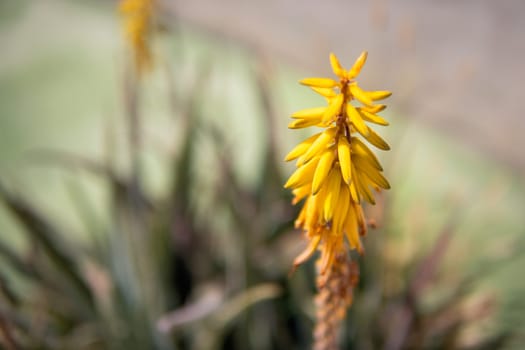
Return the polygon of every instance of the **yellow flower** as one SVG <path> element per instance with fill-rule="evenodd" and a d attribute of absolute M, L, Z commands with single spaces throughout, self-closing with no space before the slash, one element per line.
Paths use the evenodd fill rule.
<path fill-rule="evenodd" d="M 134 58 L 134 64 L 136 71 L 140 74 L 146 70 L 151 68 L 152 62 L 152 55 L 150 43 L 152 28 L 153 0 L 121 0 L 119 8 L 124 20 L 124 32 L 127 40 L 133 52 Z"/>
<path fill-rule="evenodd" d="M 306 250 L 295 259 L 294 266 L 301 264 L 317 250 L 321 249 L 320 266 L 321 275 L 332 267 L 335 257 L 347 251 L 347 246 L 363 253 L 360 237 L 366 234 L 367 227 L 361 204 L 363 200 L 375 204 L 373 190 L 389 189 L 390 185 L 382 173 L 383 169 L 373 152 L 360 137 L 380 150 L 388 150 L 389 146 L 369 125 L 369 123 L 384 126 L 389 123 L 377 114 L 387 107 L 374 102 L 387 98 L 392 94 L 388 91 L 364 91 L 355 80 L 366 61 L 367 53 L 363 52 L 350 69 L 346 71 L 334 54 L 330 54 L 330 62 L 337 80 L 326 78 L 307 78 L 299 81 L 325 98 L 328 106 L 305 109 L 292 114 L 293 121 L 288 126 L 293 129 L 315 126 L 326 129 L 303 141 L 287 154 L 285 161 L 296 160 L 297 169 L 286 182 L 285 187 L 293 190 L 295 204 L 304 199 L 304 204 L 295 223 L 296 227 L 304 230 L 310 242 Z"/>

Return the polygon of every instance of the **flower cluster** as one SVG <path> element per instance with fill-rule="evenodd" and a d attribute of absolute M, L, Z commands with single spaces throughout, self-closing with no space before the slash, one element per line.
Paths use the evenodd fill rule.
<path fill-rule="evenodd" d="M 120 4 L 119 9 L 124 19 L 124 31 L 128 42 L 134 54 L 134 63 L 136 71 L 140 74 L 151 67 L 152 61 L 152 56 L 150 44 L 150 38 L 152 30 L 153 0 L 122 0 Z"/>
<path fill-rule="evenodd" d="M 298 111 L 292 115 L 293 120 L 288 127 L 294 129 L 315 126 L 326 129 L 301 142 L 286 156 L 285 161 L 296 160 L 297 169 L 286 182 L 285 187 L 293 190 L 294 197 L 293 204 L 305 199 L 303 207 L 295 223 L 295 227 L 303 229 L 310 242 L 306 250 L 295 259 L 294 266 L 298 266 L 310 257 L 318 248 L 321 252 L 320 263 L 321 276 L 331 268 L 337 255 L 343 252 L 347 254 L 347 246 L 363 253 L 360 237 L 366 234 L 367 225 L 361 204 L 363 200 L 375 204 L 373 190 L 389 189 L 390 185 L 382 174 L 383 169 L 376 157 L 364 141 L 382 150 L 389 150 L 389 145 L 367 124 L 388 125 L 387 121 L 378 115 L 386 106 L 374 102 L 391 96 L 390 91 L 364 91 L 355 80 L 367 59 L 367 52 L 363 52 L 349 71 L 344 69 L 334 54 L 330 55 L 331 66 L 338 80 L 327 78 L 307 78 L 300 82 L 324 97 L 329 105 Z M 360 105 L 353 105 L 356 101 Z"/>

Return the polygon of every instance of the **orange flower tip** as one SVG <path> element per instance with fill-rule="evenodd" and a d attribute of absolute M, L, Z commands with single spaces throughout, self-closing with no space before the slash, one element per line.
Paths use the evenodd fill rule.
<path fill-rule="evenodd" d="M 317 248 L 320 242 L 321 238 L 321 236 L 314 236 L 316 237 L 312 238 L 305 250 L 298 256 L 294 259 L 293 265 L 293 269 L 300 265 L 302 264 L 312 256 Z"/>
<path fill-rule="evenodd" d="M 338 86 L 338 84 L 335 80 L 328 78 L 319 78 L 315 77 L 313 78 L 306 78 L 299 81 L 302 85 L 311 86 L 311 87 L 328 88 L 332 88 Z"/>

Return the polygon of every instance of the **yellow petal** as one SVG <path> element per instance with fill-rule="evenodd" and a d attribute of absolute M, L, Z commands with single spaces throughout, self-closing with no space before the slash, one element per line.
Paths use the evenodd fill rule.
<path fill-rule="evenodd" d="M 338 86 L 338 82 L 332 79 L 328 78 L 320 78 L 314 77 L 312 78 L 306 78 L 300 81 L 301 84 L 308 86 L 310 86 L 322 88 L 332 88 Z"/>
<path fill-rule="evenodd" d="M 365 137 L 368 142 L 369 142 L 376 147 L 383 150 L 387 150 L 391 149 L 387 142 L 381 138 L 375 131 L 370 128 L 369 129 L 370 133 L 368 137 Z"/>
<path fill-rule="evenodd" d="M 314 87 L 310 87 L 312 90 L 321 95 L 327 98 L 332 98 L 336 96 L 336 92 L 331 88 L 324 88 Z"/>
<path fill-rule="evenodd" d="M 330 54 L 330 61 L 334 74 L 341 78 L 345 78 L 346 76 L 346 72 L 344 68 L 341 65 L 335 54 L 331 53 Z"/>
<path fill-rule="evenodd" d="M 364 184 L 361 178 L 362 174 L 358 174 L 354 166 L 352 170 L 353 172 L 353 176 L 352 183 L 355 183 L 356 188 L 360 195 L 364 199 L 371 204 L 375 204 L 375 201 L 373 196 L 369 189 L 367 184 Z"/>
<path fill-rule="evenodd" d="M 393 94 L 389 91 L 369 91 L 365 93 L 374 101 L 381 100 L 387 98 Z"/>
<path fill-rule="evenodd" d="M 322 122 L 320 118 L 318 119 L 297 119 L 293 121 L 288 124 L 288 128 L 293 129 L 305 128 L 306 127 L 315 126 Z"/>
<path fill-rule="evenodd" d="M 307 184 L 311 182 L 318 162 L 320 157 L 316 157 L 311 160 L 297 169 L 290 177 L 284 186 L 286 188 L 297 188 Z"/>
<path fill-rule="evenodd" d="M 334 210 L 337 204 L 340 189 L 341 185 L 341 177 L 339 169 L 332 169 L 327 180 L 326 186 L 326 195 L 324 203 L 324 219 L 327 221 L 331 220 L 333 216 Z"/>
<path fill-rule="evenodd" d="M 294 194 L 294 199 L 293 197 L 292 204 L 294 205 L 307 196 L 311 193 L 311 186 L 308 184 L 301 187 L 295 189 L 291 192 Z"/>
<path fill-rule="evenodd" d="M 332 147 L 326 150 L 321 156 L 316 169 L 315 172 L 312 183 L 312 194 L 316 194 L 319 190 L 323 184 L 328 174 L 332 167 L 335 157 L 335 149 Z"/>
<path fill-rule="evenodd" d="M 334 244 L 333 240 L 328 240 L 324 245 L 323 247 L 322 254 L 319 265 L 319 271 L 320 275 L 324 275 L 327 271 L 332 265 L 335 258 L 334 250 L 333 248 Z"/>
<path fill-rule="evenodd" d="M 386 108 L 386 105 L 382 104 L 379 104 L 371 106 L 366 106 L 360 107 L 361 110 L 365 110 L 371 113 L 378 113 L 382 111 Z"/>
<path fill-rule="evenodd" d="M 350 195 L 347 185 L 343 184 L 342 185 L 339 193 L 337 205 L 334 214 L 332 225 L 332 231 L 334 235 L 342 234 L 344 230 L 344 225 L 349 207 Z"/>
<path fill-rule="evenodd" d="M 356 249 L 360 246 L 357 219 L 357 215 L 353 206 L 351 205 L 347 213 L 345 222 L 344 227 L 345 225 L 345 233 L 349 244 L 352 249 Z"/>
<path fill-rule="evenodd" d="M 352 138 L 351 147 L 352 153 L 356 155 L 354 156 L 359 156 L 365 158 L 377 169 L 382 171 L 383 169 L 379 161 L 374 153 L 359 139 L 354 137 L 355 138 Z"/>
<path fill-rule="evenodd" d="M 338 142 L 338 157 L 340 165 L 342 176 L 344 181 L 349 185 L 351 181 L 351 148 L 345 136 L 340 136 Z"/>
<path fill-rule="evenodd" d="M 319 137 L 314 141 L 308 150 L 301 158 L 302 163 L 309 161 L 313 157 L 320 154 L 334 139 L 336 131 L 335 127 L 324 130 Z"/>
<path fill-rule="evenodd" d="M 363 119 L 369 122 L 375 123 L 376 124 L 385 126 L 389 125 L 388 121 L 387 121 L 381 117 L 373 113 L 371 113 L 366 110 L 359 108 L 357 108 L 358 111 Z"/>
<path fill-rule="evenodd" d="M 294 223 L 294 227 L 297 228 L 302 228 L 306 220 L 306 217 L 308 205 L 311 200 L 311 197 L 308 197 L 305 201 L 305 202 L 297 218 Z"/>
<path fill-rule="evenodd" d="M 321 187 L 319 191 L 314 195 L 313 196 L 315 203 L 316 218 L 321 218 L 323 221 L 324 224 L 324 205 L 326 200 L 326 196 L 328 192 L 328 187 L 326 184 L 330 176 L 330 173 L 334 170 L 330 169 L 329 173 L 326 180 L 325 181 L 325 185 Z M 312 186 L 311 185 L 310 188 L 310 192 L 312 188 Z"/>
<path fill-rule="evenodd" d="M 365 105 L 370 106 L 374 105 L 373 104 L 373 100 L 358 86 L 356 82 L 350 84 L 349 87 L 351 94 L 359 101 Z"/>
<path fill-rule="evenodd" d="M 322 117 L 322 120 L 324 123 L 332 121 L 332 119 L 340 113 L 341 109 L 344 99 L 344 95 L 342 94 L 338 94 L 331 102 L 330 104 L 324 113 Z"/>
<path fill-rule="evenodd" d="M 350 104 L 347 104 L 347 113 L 350 120 L 355 127 L 356 130 L 366 138 L 369 134 L 369 129 L 368 127 L 364 122 L 361 116 L 354 106 Z"/>
<path fill-rule="evenodd" d="M 358 204 L 352 204 L 354 207 L 355 211 L 357 215 L 357 220 L 360 231 L 360 233 L 359 231 L 360 236 L 366 236 L 367 232 L 367 225 L 362 206 Z"/>
<path fill-rule="evenodd" d="M 321 132 L 320 132 L 304 140 L 292 149 L 286 156 L 284 160 L 289 161 L 297 158 L 304 154 L 309 148 L 312 144 L 321 134 Z"/>
<path fill-rule="evenodd" d="M 301 110 L 293 113 L 291 117 L 295 119 L 313 119 L 317 118 L 320 119 L 324 113 L 326 111 L 327 107 L 313 107 L 315 108 L 310 108 Z"/>
<path fill-rule="evenodd" d="M 352 181 L 349 186 L 350 194 L 353 202 L 358 203 L 360 203 L 360 196 L 355 184 L 355 180 L 354 182 L 352 178 Z"/>
<path fill-rule="evenodd" d="M 360 72 L 367 59 L 367 51 L 363 51 L 354 64 L 348 73 L 348 79 L 354 79 Z"/>
<path fill-rule="evenodd" d="M 354 157 L 354 163 L 357 169 L 361 170 L 373 183 L 380 187 L 384 189 L 390 189 L 390 185 L 386 179 L 377 169 L 372 166 L 361 157 Z M 360 179 L 364 186 L 367 185 Z"/>

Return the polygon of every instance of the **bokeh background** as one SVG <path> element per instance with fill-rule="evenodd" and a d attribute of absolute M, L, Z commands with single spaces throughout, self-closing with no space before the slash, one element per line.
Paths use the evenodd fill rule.
<path fill-rule="evenodd" d="M 384 114 L 392 125 L 381 130 L 393 150 L 379 154 L 392 187 L 367 214 L 378 224 L 365 239 L 366 256 L 361 259 L 361 281 L 341 335 L 342 349 L 522 349 L 525 345 L 525 283 L 522 277 L 525 260 L 524 119 L 520 113 L 525 75 L 525 2 L 517 0 L 412 1 L 408 0 L 340 1 L 157 1 L 154 69 L 138 83 L 130 79 L 130 62 L 115 1 L 35 0 L 0 0 L 0 346 L 10 349 L 308 349 L 314 320 L 314 264 L 310 262 L 289 276 L 292 258 L 305 247 L 301 234 L 293 229 L 295 209 L 282 185 L 294 167 L 281 161 L 289 149 L 313 130 L 297 132 L 286 129 L 292 111 L 322 104 L 320 98 L 296 82 L 303 77 L 331 75 L 327 54 L 334 52 L 348 67 L 362 50 L 369 50 L 369 59 L 359 78 L 364 89 L 388 89 L 394 93 Z"/>

